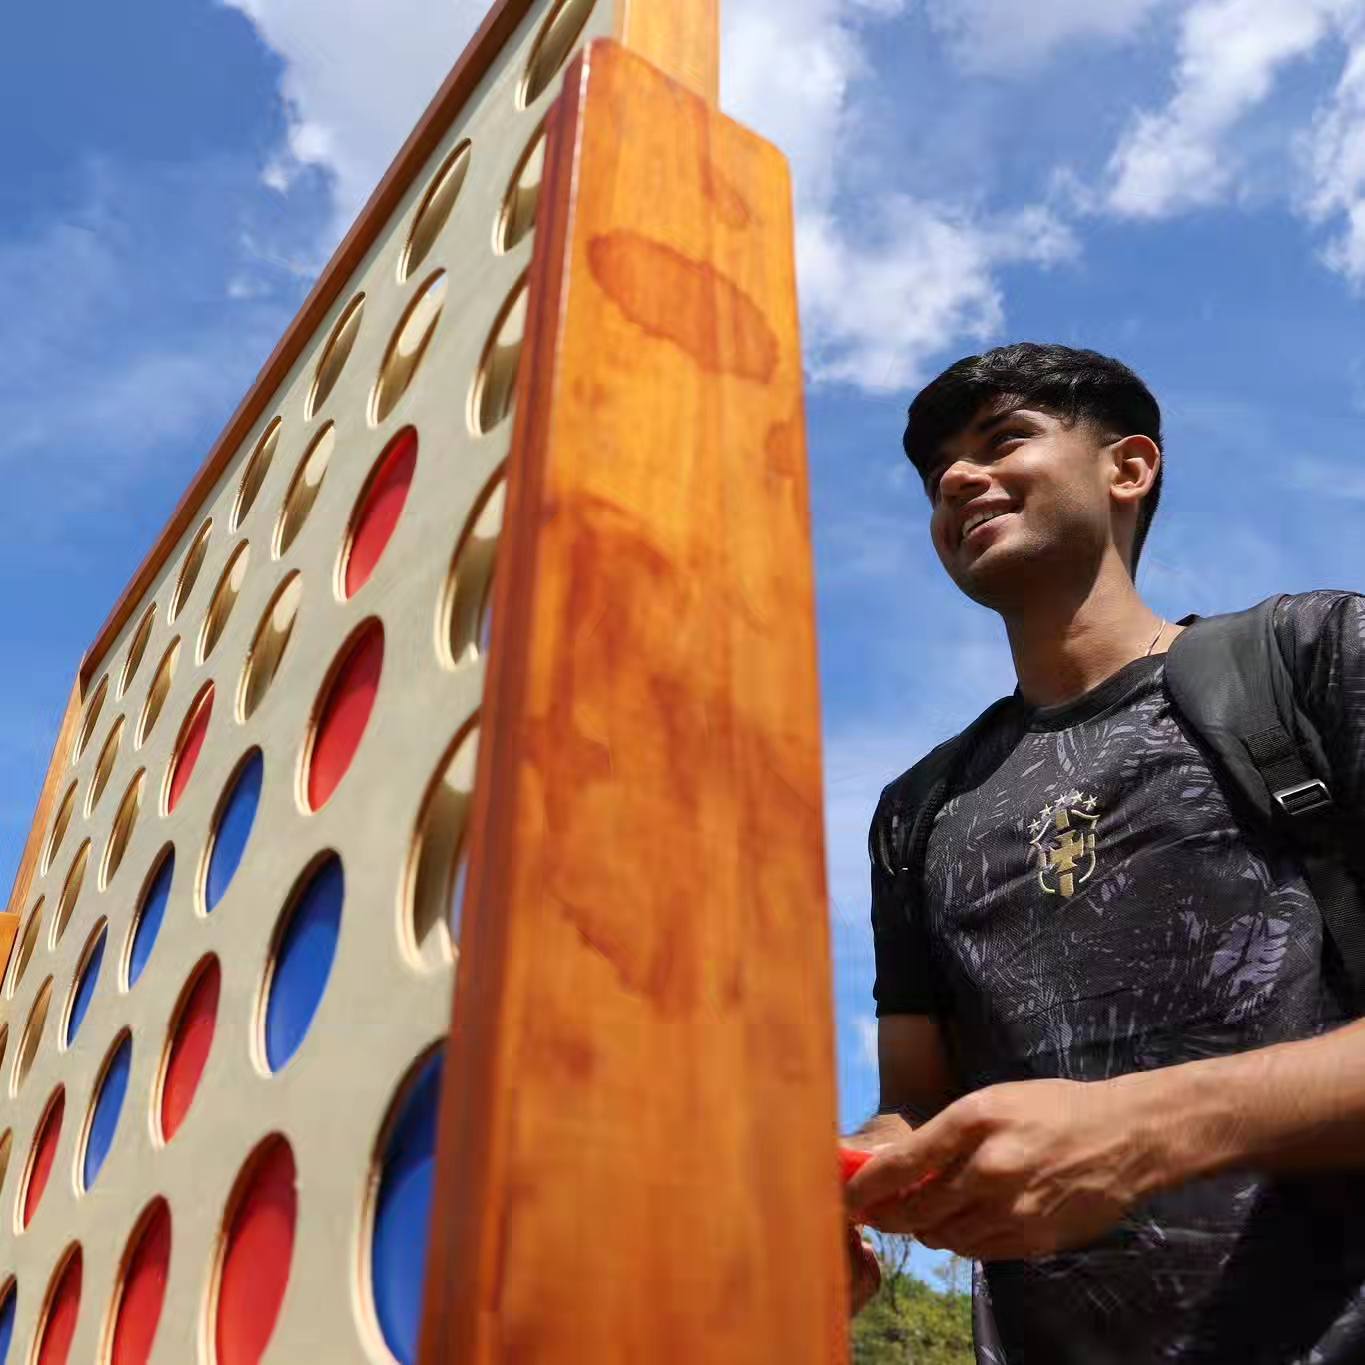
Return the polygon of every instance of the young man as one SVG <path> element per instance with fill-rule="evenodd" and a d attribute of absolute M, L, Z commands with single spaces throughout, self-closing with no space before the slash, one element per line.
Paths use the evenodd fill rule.
<path fill-rule="evenodd" d="M 1181 630 L 1141 601 L 1132 574 L 1160 494 L 1162 457 L 1159 407 L 1136 374 L 1097 353 L 1025 343 L 958 361 L 914 399 L 904 443 L 932 505 L 931 538 L 947 573 L 966 595 L 1001 614 L 1019 681 L 958 759 L 909 887 L 900 875 L 910 773 L 885 788 L 870 834 L 882 1111 L 856 1139 L 876 1156 L 848 1185 L 849 1208 L 874 1226 L 976 1259 L 977 1359 L 985 1365 L 1097 1365 L 1146 1362 L 1336 1365 L 1365 1361 L 1365 1027 L 1296 856 L 1238 816 L 1224 779 L 1189 736 L 1163 687 L 1164 655 Z M 1285 598 L 1274 621 L 1299 698 L 1329 750 L 1337 802 L 1365 827 L 1365 597 L 1339 591 Z M 851 1238 L 856 1301 L 875 1288 L 875 1270 Z"/>

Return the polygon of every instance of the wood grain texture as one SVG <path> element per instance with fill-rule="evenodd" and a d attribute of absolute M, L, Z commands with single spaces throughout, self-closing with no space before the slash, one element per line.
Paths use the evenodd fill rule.
<path fill-rule="evenodd" d="M 714 104 L 719 100 L 719 0 L 621 0 L 617 34 L 622 43 L 661 70 Z"/>
<path fill-rule="evenodd" d="M 639 1362 L 829 1365 L 846 1359 L 847 1323 L 838 1175 L 811 550 L 789 182 L 781 156 L 619 45 L 596 43 L 571 73 L 551 132 L 494 613 L 456 1002 L 446 1067 L 421 1360 L 462 1365 Z"/>
<path fill-rule="evenodd" d="M 43 843 L 64 785 L 71 751 L 83 713 L 84 702 L 81 684 L 78 678 L 69 697 L 39 797 L 34 817 L 12 886 L 7 908 L 10 913 L 22 915 L 37 870 Z M 6 962 L 14 939 L 11 935 L 0 962 Z"/>

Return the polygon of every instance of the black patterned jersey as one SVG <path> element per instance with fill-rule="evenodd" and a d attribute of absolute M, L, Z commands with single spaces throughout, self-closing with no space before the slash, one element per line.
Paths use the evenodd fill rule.
<path fill-rule="evenodd" d="M 1076 702 L 1032 709 L 1016 698 L 964 760 L 927 843 L 922 892 L 910 914 L 888 879 L 873 870 L 878 1013 L 930 1012 L 941 1016 L 963 1090 L 1030 1078 L 1101 1079 L 1313 1036 L 1353 1016 L 1315 901 L 1293 856 L 1237 822 L 1219 779 L 1183 729 L 1163 688 L 1163 659 L 1138 659 Z M 1137 1365 L 1141 1362 L 1337 1365 L 1365 1362 L 1365 1167 L 1362 1172 L 1279 1179 L 1245 1172 L 1192 1182 L 1134 1210 L 1109 1237 L 1083 1250 L 1038 1260 L 991 1263 L 977 1277 L 978 1360 L 984 1365 Z M 1323 732 L 1340 804 L 1365 816 L 1365 596 L 1318 591 L 1284 600 L 1276 621 L 1303 705 Z M 898 782 L 884 792 L 875 822 L 895 817 Z"/>

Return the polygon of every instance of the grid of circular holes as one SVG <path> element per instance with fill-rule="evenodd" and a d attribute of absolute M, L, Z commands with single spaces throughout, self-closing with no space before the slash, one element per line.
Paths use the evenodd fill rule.
<path fill-rule="evenodd" d="M 88 862 L 91 843 L 87 838 L 80 846 L 64 881 L 52 927 L 51 947 L 55 948 L 60 942 L 81 891 Z"/>
<path fill-rule="evenodd" d="M 60 848 L 63 839 L 69 825 L 74 805 L 77 783 L 73 782 L 68 789 L 58 808 L 41 863 L 40 875 L 45 875 Z"/>
<path fill-rule="evenodd" d="M 14 953 L 6 993 L 8 997 L 12 998 L 20 985 L 32 957 L 37 941 L 41 924 L 44 901 L 41 897 L 32 909 L 24 926 L 17 948 Z"/>
<path fill-rule="evenodd" d="M 425 355 L 441 316 L 447 291 L 447 278 L 444 270 L 437 270 L 423 283 L 397 326 L 386 350 L 371 401 L 371 421 L 375 426 L 385 421 L 409 387 Z"/>
<path fill-rule="evenodd" d="M 408 885 L 407 949 L 421 965 L 433 969 L 453 960 L 463 899 L 466 825 L 476 776 L 479 731 L 477 720 L 465 727 L 443 759 L 438 774 L 425 799 L 418 824 Z"/>
<path fill-rule="evenodd" d="M 172 599 L 169 614 L 169 621 L 173 623 L 183 608 L 191 593 L 202 567 L 212 529 L 212 518 L 207 518 L 198 530 L 186 554 Z"/>
<path fill-rule="evenodd" d="M 120 716 L 112 727 L 98 758 L 87 797 L 85 813 L 87 817 L 93 813 L 105 789 L 117 758 L 125 727 L 125 720 Z"/>
<path fill-rule="evenodd" d="M 139 720 L 136 737 L 136 747 L 140 748 L 150 736 L 160 716 L 175 674 L 181 646 L 180 640 L 176 638 L 167 649 L 160 662 L 150 688 Z"/>
<path fill-rule="evenodd" d="M 45 1027 L 51 1001 L 53 978 L 49 976 L 40 987 L 28 1014 L 16 1053 L 10 1087 L 11 1096 L 16 1096 L 27 1078 L 37 1054 Z"/>
<path fill-rule="evenodd" d="M 403 283 L 422 265 L 449 218 L 466 178 L 469 166 L 471 144 L 465 139 L 449 154 L 432 180 L 415 215 L 409 238 L 400 261 L 398 279 Z"/>
<path fill-rule="evenodd" d="M 260 704 L 280 669 L 292 633 L 302 592 L 301 576 L 296 570 L 286 578 L 267 607 L 258 626 L 244 666 L 239 692 L 239 712 L 243 720 L 249 719 Z"/>
<path fill-rule="evenodd" d="M 278 445 L 281 427 L 281 418 L 275 417 L 261 437 L 248 463 L 242 478 L 229 522 L 229 531 L 236 531 L 248 514 L 270 469 Z"/>
<path fill-rule="evenodd" d="M 543 175 L 546 146 L 546 130 L 543 124 L 533 137 L 511 178 L 495 227 L 495 250 L 501 254 L 512 250 L 532 231 L 536 222 Z"/>
<path fill-rule="evenodd" d="M 520 86 L 518 103 L 523 109 L 533 103 L 550 85 L 568 59 L 593 9 L 594 0 L 559 0 L 536 39 Z"/>
<path fill-rule="evenodd" d="M 504 516 L 506 496 L 505 475 L 500 469 L 476 505 L 458 543 L 443 597 L 440 636 L 447 646 L 447 664 L 457 667 L 475 661 L 485 652 L 491 624 L 491 588 L 498 541 Z"/>
<path fill-rule="evenodd" d="M 140 621 L 133 636 L 117 690 L 116 699 L 120 699 L 125 695 L 139 668 L 147 648 L 155 621 L 156 604 L 152 603 L 147 609 Z"/>
<path fill-rule="evenodd" d="M 483 434 L 495 429 L 511 412 L 515 402 L 515 392 L 525 330 L 527 307 L 527 285 L 524 277 L 515 287 L 495 322 L 475 377 L 470 404 L 470 421 L 474 434 Z"/>
<path fill-rule="evenodd" d="M 244 541 L 234 551 L 215 589 L 201 629 L 198 654 L 201 663 L 208 659 L 221 636 L 242 588 L 249 563 L 249 544 Z"/>
<path fill-rule="evenodd" d="M 135 775 L 125 792 L 118 809 L 105 851 L 101 866 L 99 884 L 101 891 L 108 886 L 118 871 L 141 809 L 145 780 L 145 769 Z"/>
<path fill-rule="evenodd" d="M 365 295 L 359 292 L 346 306 L 325 343 L 305 405 L 305 417 L 310 420 L 320 409 L 332 392 L 354 347 L 363 315 Z"/>
<path fill-rule="evenodd" d="M 99 683 L 88 706 L 73 752 L 72 761 L 78 762 L 88 746 L 99 718 L 108 690 L 108 679 L 107 674 Z"/>
<path fill-rule="evenodd" d="M 319 494 L 335 445 L 335 424 L 329 421 L 314 439 L 295 472 L 283 504 L 275 537 L 275 554 L 278 558 L 287 552 L 302 528 Z"/>

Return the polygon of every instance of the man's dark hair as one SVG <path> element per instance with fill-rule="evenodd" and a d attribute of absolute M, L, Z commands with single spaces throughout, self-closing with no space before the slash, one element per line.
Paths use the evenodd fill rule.
<path fill-rule="evenodd" d="M 1054 414 L 1068 424 L 1087 423 L 1112 441 L 1135 433 L 1147 436 L 1162 450 L 1161 410 L 1150 390 L 1132 370 L 1120 362 L 1092 351 L 1051 344 L 1022 342 L 964 358 L 952 364 L 918 394 L 910 406 L 903 444 L 907 456 L 923 478 L 937 461 L 944 443 L 961 433 L 985 406 L 1021 403 Z M 1163 474 L 1161 468 L 1139 511 L 1133 549 L 1134 572 L 1159 500 Z"/>

